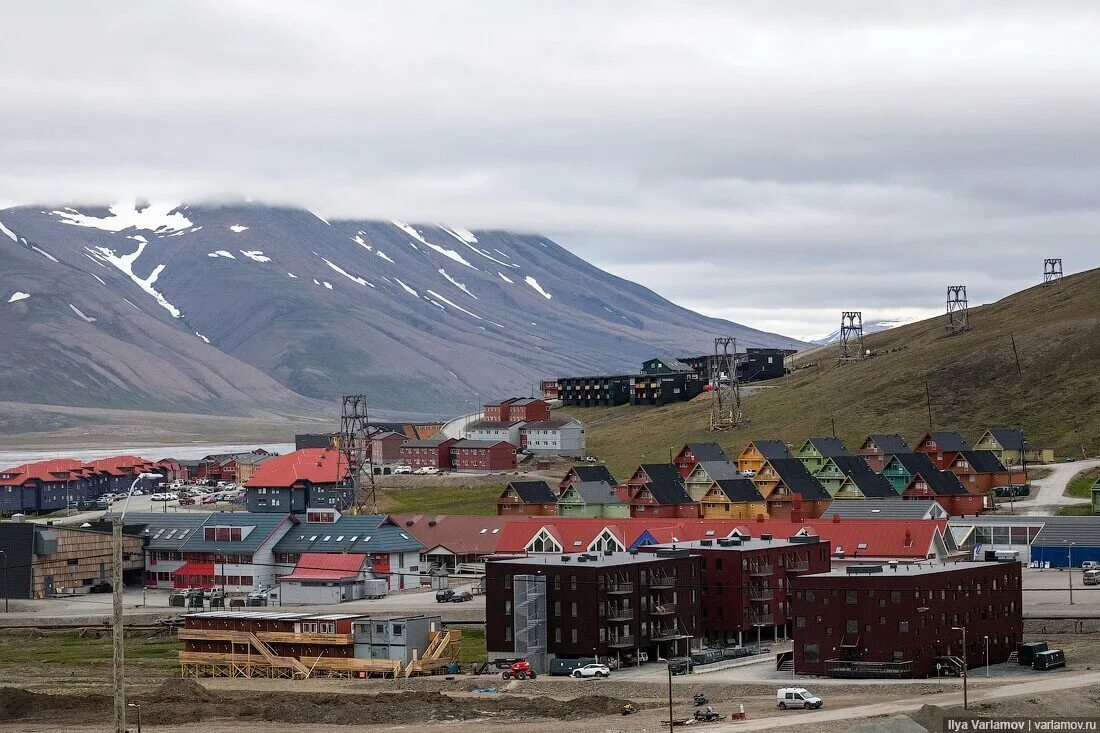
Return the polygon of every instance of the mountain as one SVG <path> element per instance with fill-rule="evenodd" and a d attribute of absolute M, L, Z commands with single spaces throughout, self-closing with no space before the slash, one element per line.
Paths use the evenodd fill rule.
<path fill-rule="evenodd" d="M 602 271 L 542 236 L 390 221 L 328 221 L 308 211 L 251 204 L 200 206 L 128 204 L 109 207 L 19 207 L 0 211 L 0 345 L 7 357 L 0 371 L 4 394 L 20 402 L 168 411 L 331 413 L 333 400 L 343 393 L 365 391 L 372 408 L 439 414 L 457 414 L 478 400 L 528 392 L 541 376 L 634 369 L 650 355 L 708 353 L 714 335 L 730 334 L 746 345 L 796 347 L 797 341 L 682 309 L 645 288 Z"/>
<path fill-rule="evenodd" d="M 874 320 L 863 323 L 863 331 L 865 336 L 887 330 L 914 322 L 914 319 L 895 319 L 891 320 Z M 809 342 L 820 346 L 833 344 L 840 342 L 841 331 L 838 329 L 824 336 Z"/>
<path fill-rule="evenodd" d="M 972 330 L 948 336 L 941 316 L 870 335 L 864 341 L 873 358 L 843 365 L 837 365 L 835 348 L 819 347 L 795 358 L 796 371 L 743 399 L 747 425 L 719 435 L 708 431 L 709 402 L 704 398 L 663 408 L 569 408 L 561 412 L 585 419 L 589 452 L 607 460 L 615 475 L 628 474 L 637 464 L 687 442 L 713 440 L 735 454 L 755 438 L 779 438 L 794 444 L 814 436 L 836 434 L 853 450 L 870 432 L 898 432 L 913 441 L 929 430 L 929 408 L 935 429 L 958 430 L 972 442 L 989 426 L 1020 426 L 1036 447 L 1054 448 L 1057 457 L 1095 455 L 1100 449 L 1100 269 L 1067 276 L 1060 284 L 1034 287 L 970 310 Z"/>

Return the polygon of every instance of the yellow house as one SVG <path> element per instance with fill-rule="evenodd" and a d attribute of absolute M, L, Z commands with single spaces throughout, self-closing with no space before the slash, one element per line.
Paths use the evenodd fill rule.
<path fill-rule="evenodd" d="M 1025 457 L 1028 462 L 1044 462 L 1048 463 L 1054 461 L 1054 453 L 1052 449 L 1037 450 L 1031 447 L 1027 439 L 1018 428 L 991 428 L 984 433 L 974 446 L 974 450 L 987 450 L 993 452 L 1004 466 L 1013 466 L 1020 465 Z"/>
<path fill-rule="evenodd" d="M 745 477 L 715 480 L 700 502 L 701 517 L 705 519 L 730 519 L 753 520 L 762 515 L 766 517 L 766 504 L 752 480 Z"/>
<path fill-rule="evenodd" d="M 749 476 L 754 476 L 760 472 L 767 460 L 775 458 L 789 458 L 794 457 L 787 446 L 782 440 L 757 440 L 749 443 L 739 455 L 736 461 L 738 469 L 743 473 Z"/>

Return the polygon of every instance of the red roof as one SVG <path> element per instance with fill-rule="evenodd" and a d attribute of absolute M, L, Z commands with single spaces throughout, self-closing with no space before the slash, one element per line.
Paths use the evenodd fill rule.
<path fill-rule="evenodd" d="M 356 577 L 363 569 L 364 564 L 368 562 L 367 554 L 347 553 L 303 553 L 293 571 L 287 575 L 278 576 L 278 580 L 339 580 Z"/>
<path fill-rule="evenodd" d="M 174 576 L 187 576 L 210 577 L 215 575 L 213 562 L 187 562 L 171 574 Z"/>
<path fill-rule="evenodd" d="M 17 474 L 14 478 L 0 480 L 0 485 L 12 486 L 21 485 L 33 480 L 50 481 L 65 480 L 61 477 L 73 479 L 83 476 L 84 464 L 78 460 L 63 458 L 30 463 L 1 470 L 0 473 L 7 474 Z"/>
<path fill-rule="evenodd" d="M 348 464 L 338 451 L 327 449 L 301 449 L 266 461 L 258 466 L 253 476 L 245 484 L 245 488 L 262 487 L 287 488 L 307 482 L 314 484 L 335 484 L 348 478 Z"/>
<path fill-rule="evenodd" d="M 661 520 L 637 519 L 549 517 L 529 517 L 526 521 L 510 525 L 505 528 L 504 535 L 498 547 L 499 553 L 523 553 L 531 540 L 540 529 L 545 527 L 566 553 L 587 551 L 589 546 L 606 527 L 623 546 L 629 548 L 653 522 Z"/>
<path fill-rule="evenodd" d="M 498 552 L 498 545 L 508 526 L 514 523 L 525 523 L 526 517 L 518 516 L 483 515 L 441 515 L 406 514 L 402 515 L 390 515 L 386 520 L 400 527 L 417 540 L 428 550 L 441 546 L 457 555 L 489 555 Z"/>

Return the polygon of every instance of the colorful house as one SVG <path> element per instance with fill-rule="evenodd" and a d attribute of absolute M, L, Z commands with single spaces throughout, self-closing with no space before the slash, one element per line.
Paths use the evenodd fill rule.
<path fill-rule="evenodd" d="M 916 452 L 926 454 L 936 467 L 943 470 L 951 463 L 955 454 L 964 451 L 974 450 L 957 431 L 935 431 L 927 434 L 917 443 Z"/>
<path fill-rule="evenodd" d="M 750 520 L 766 515 L 766 503 L 751 479 L 743 476 L 733 478 L 713 480 L 711 487 L 704 495 L 699 502 L 701 517 L 707 519 L 741 519 Z"/>
<path fill-rule="evenodd" d="M 811 474 L 815 474 L 822 469 L 829 458 L 837 456 L 851 456 L 851 454 L 840 439 L 833 437 L 813 437 L 806 440 L 795 453 L 795 457 L 802 461 Z"/>
<path fill-rule="evenodd" d="M 975 450 L 956 453 L 946 469 L 956 475 L 969 493 L 980 495 L 986 498 L 985 508 L 993 508 L 992 490 L 996 487 L 1014 484 L 1027 484 L 1026 472 L 1021 469 L 1011 471 L 1005 467 L 992 451 L 984 450 Z"/>
<path fill-rule="evenodd" d="M 887 478 L 873 471 L 863 458 L 856 456 L 838 456 L 830 459 L 829 465 L 843 476 L 835 491 L 830 491 L 834 499 L 869 499 L 882 500 L 899 498 L 899 494 Z"/>
<path fill-rule="evenodd" d="M 497 505 L 498 515 L 515 514 L 531 516 L 540 516 L 555 515 L 557 511 L 557 496 L 545 481 L 516 481 L 508 483 L 498 499 Z"/>
<path fill-rule="evenodd" d="M 557 487 L 559 496 L 569 486 L 578 482 L 605 482 L 613 486 L 619 483 L 605 465 L 577 465 L 569 469 Z"/>
<path fill-rule="evenodd" d="M 739 470 L 746 475 L 754 476 L 762 469 L 765 462 L 774 459 L 782 459 L 794 457 L 787 446 L 782 440 L 756 440 L 749 443 L 739 455 L 736 462 Z"/>
<path fill-rule="evenodd" d="M 808 471 L 803 463 L 797 458 L 768 459 L 754 480 L 761 494 L 766 499 L 768 515 L 773 519 L 789 519 L 795 515 L 794 509 L 798 506 L 801 510 L 801 516 L 805 518 L 817 518 L 823 516 L 831 501 L 831 497 L 819 481 Z M 762 483 L 768 487 L 767 494 L 761 487 Z"/>
<path fill-rule="evenodd" d="M 1027 462 L 1053 462 L 1054 458 L 1053 450 L 1049 449 L 1043 450 L 1032 449 L 1028 440 L 1019 428 L 990 428 L 983 433 L 981 437 L 974 445 L 974 450 L 988 450 L 994 453 L 1004 466 L 1020 465 L 1026 457 Z"/>
<path fill-rule="evenodd" d="M 938 470 L 926 453 L 896 454 L 883 472 L 895 488 L 904 480 L 905 484 L 900 493 L 905 498 L 936 499 L 951 516 L 973 515 L 981 512 L 986 506 L 986 497 L 969 493 L 956 476 L 951 472 Z"/>
<path fill-rule="evenodd" d="M 733 463 L 726 461 L 704 461 L 696 464 L 691 472 L 684 480 L 686 490 L 694 501 L 700 501 L 710 490 L 714 482 L 718 480 L 740 478 L 744 477 Z"/>
<path fill-rule="evenodd" d="M 557 514 L 562 517 L 603 518 L 626 518 L 631 516 L 631 506 L 613 486 L 604 481 L 583 481 L 570 484 L 557 499 Z"/>
<path fill-rule="evenodd" d="M 856 452 L 857 456 L 863 457 L 872 470 L 880 473 L 892 456 L 899 453 L 912 453 L 913 451 L 900 434 L 894 433 L 870 434 Z"/>
<path fill-rule="evenodd" d="M 631 516 L 643 517 L 690 518 L 699 516 L 699 507 L 687 493 L 678 470 L 674 464 L 643 464 L 625 484 L 630 490 Z"/>
<path fill-rule="evenodd" d="M 707 461 L 716 462 L 729 462 L 728 457 L 717 443 L 710 442 L 706 443 L 688 443 L 680 451 L 673 460 L 682 477 L 687 477 L 698 463 Z"/>

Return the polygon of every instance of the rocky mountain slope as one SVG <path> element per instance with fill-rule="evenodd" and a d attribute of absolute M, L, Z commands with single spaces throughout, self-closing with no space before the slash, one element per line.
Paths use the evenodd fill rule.
<path fill-rule="evenodd" d="M 748 346 L 799 346 L 791 339 L 700 315 L 670 303 L 649 290 L 598 269 L 544 237 L 390 221 L 327 221 L 308 211 L 248 204 L 219 206 L 130 205 L 109 207 L 25 207 L 0 210 L 0 345 L 7 357 L 0 369 L 0 386 L 6 399 L 21 402 L 173 411 L 272 412 L 314 412 L 342 393 L 365 390 L 373 407 L 442 414 L 458 412 L 478 399 L 528 391 L 541 376 L 631 369 L 649 355 L 708 352 L 714 334 L 731 334 Z"/>

